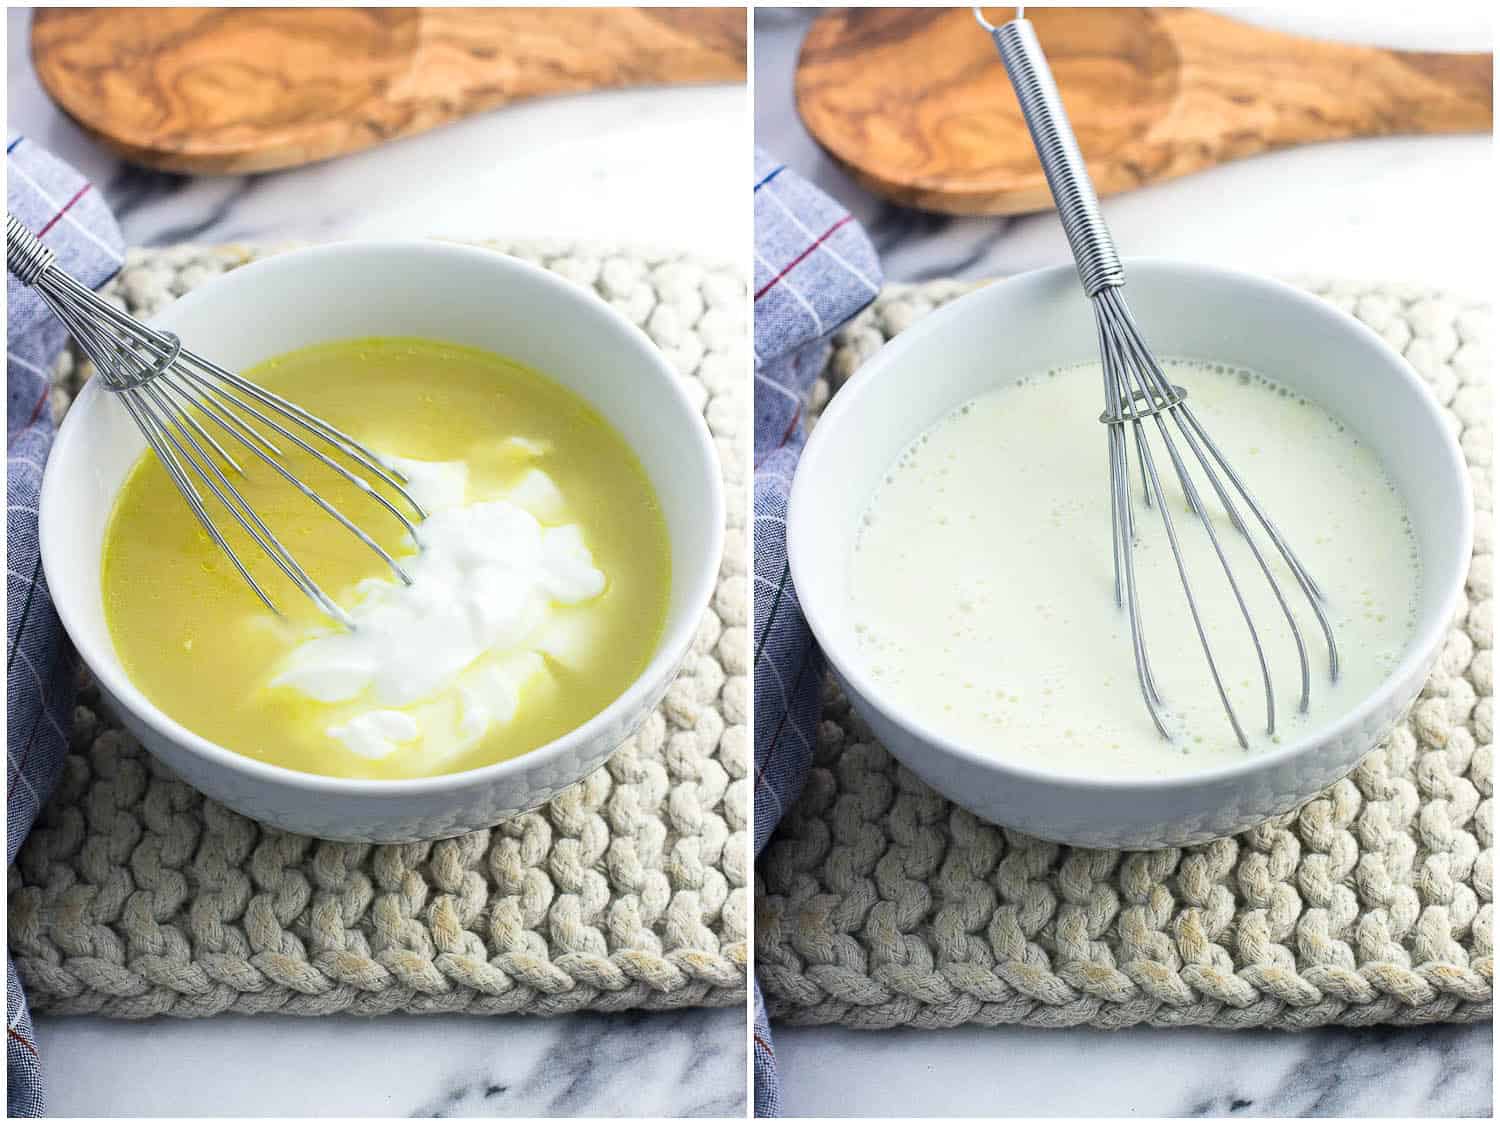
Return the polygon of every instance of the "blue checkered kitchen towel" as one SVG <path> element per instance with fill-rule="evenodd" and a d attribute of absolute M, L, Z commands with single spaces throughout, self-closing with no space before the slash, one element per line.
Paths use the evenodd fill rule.
<path fill-rule="evenodd" d="M 785 519 L 792 476 L 805 438 L 802 414 L 804 397 L 829 355 L 831 333 L 876 297 L 882 277 L 873 247 L 858 224 L 834 201 L 757 148 L 754 174 L 755 256 L 754 624 L 755 656 L 755 848 L 758 856 L 779 820 L 797 796 L 810 766 L 824 667 L 792 588 L 786 553 Z M 754 1037 L 756 1116 L 776 1116 L 780 1108 L 780 1088 L 764 1004 L 757 985 Z"/>
<path fill-rule="evenodd" d="M 47 370 L 65 342 L 66 331 L 35 295 L 7 274 L 7 515 L 8 519 L 7 632 L 7 866 L 13 862 L 57 777 L 67 746 L 72 704 L 72 656 L 48 594 L 39 556 L 37 507 L 43 466 L 54 435 Z M 61 265 L 86 285 L 99 286 L 121 267 L 123 242 L 110 211 L 79 173 L 23 137 L 11 133 L 7 150 L 7 207 L 55 252 Z M 30 1017 L 16 972 L 7 957 L 7 1063 L 9 1116 L 38 1116 L 44 1111 L 44 1089 Z"/>

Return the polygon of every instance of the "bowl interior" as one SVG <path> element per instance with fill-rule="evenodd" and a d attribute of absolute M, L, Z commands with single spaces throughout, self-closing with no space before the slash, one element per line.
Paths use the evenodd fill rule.
<path fill-rule="evenodd" d="M 722 544 L 723 501 L 716 455 L 705 424 L 680 388 L 676 375 L 648 339 L 591 292 L 521 261 L 479 249 L 439 243 L 336 244 L 283 254 L 241 268 L 171 304 L 153 324 L 180 334 L 186 346 L 234 371 L 311 344 L 357 337 L 412 335 L 486 349 L 528 365 L 580 395 L 612 423 L 638 455 L 661 503 L 670 539 L 672 582 L 667 620 L 654 662 L 640 679 L 647 681 L 686 650 L 714 584 Z M 103 538 L 117 491 L 146 444 L 127 415 L 96 382 L 88 384 L 66 418 L 45 472 L 41 535 L 48 583 L 66 628 L 82 656 L 125 704 L 183 742 L 199 741 L 154 708 L 124 677 L 104 618 L 100 577 Z"/>
<path fill-rule="evenodd" d="M 1187 264 L 1142 260 L 1127 264 L 1127 297 L 1147 339 L 1159 356 L 1218 361 L 1246 367 L 1280 381 L 1331 410 L 1373 448 L 1406 502 L 1421 552 L 1422 580 L 1416 628 L 1405 657 L 1416 660 L 1444 630 L 1468 568 L 1470 499 L 1459 449 L 1430 396 L 1407 364 L 1366 327 L 1319 299 L 1279 283 Z M 867 698 L 880 698 L 878 688 L 863 674 L 847 605 L 847 566 L 858 519 L 880 479 L 908 442 L 959 405 L 986 390 L 1050 368 L 1097 360 L 1093 317 L 1072 267 L 1029 274 L 987 287 L 932 314 L 889 343 L 835 396 L 816 428 L 797 470 L 788 520 L 789 555 L 798 596 L 827 655 Z M 1100 441 L 1100 488 L 1108 480 Z M 1101 548 L 1107 550 L 1108 527 L 1099 528 Z M 1301 741 L 1314 741 L 1321 732 L 1313 729 Z M 1095 416 L 1078 422 L 1099 429 Z"/>

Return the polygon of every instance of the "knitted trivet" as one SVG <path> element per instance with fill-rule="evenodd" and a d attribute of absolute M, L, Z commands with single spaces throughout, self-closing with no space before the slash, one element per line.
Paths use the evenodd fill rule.
<path fill-rule="evenodd" d="M 595 290 L 647 331 L 673 362 L 715 434 L 727 484 L 729 531 L 719 587 L 682 673 L 644 729 L 599 770 L 540 809 L 484 831 L 436 843 L 375 846 L 318 841 L 266 828 L 200 796 L 145 753 L 106 715 L 85 679 L 63 779 L 9 875 L 9 946 L 34 1010 L 124 1017 L 213 1015 L 223 1011 L 309 1014 L 410 1012 L 531 1013 L 740 1005 L 745 1001 L 748 906 L 748 598 L 744 487 L 748 451 L 746 287 L 738 270 L 685 258 L 593 247 L 530 243 L 503 247 Z M 187 247 L 133 253 L 109 291 L 133 312 L 148 314 L 173 297 L 263 253 L 252 249 Z M 63 408 L 79 382 L 72 356 L 60 361 L 56 406 Z"/>
<path fill-rule="evenodd" d="M 1039 1026 L 1209 1025 L 1229 1028 L 1488 1020 L 1492 1009 L 1492 435 L 1488 378 L 1492 329 L 1487 306 L 1412 287 L 1316 282 L 1304 285 L 1359 317 L 1405 354 L 1445 407 L 1470 465 L 1477 510 L 1474 553 L 1465 601 L 1437 667 L 1407 719 L 1351 775 L 1299 809 L 1234 838 L 1190 848 L 1130 853 L 1054 846 L 981 821 L 943 799 L 891 758 L 831 685 L 807 788 L 770 843 L 757 869 L 756 966 L 772 1017 L 794 1024 L 840 1023 L 861 1028 L 1016 1023 Z M 890 289 L 839 337 L 827 374 L 835 388 L 885 340 L 970 286 L 942 282 Z"/>

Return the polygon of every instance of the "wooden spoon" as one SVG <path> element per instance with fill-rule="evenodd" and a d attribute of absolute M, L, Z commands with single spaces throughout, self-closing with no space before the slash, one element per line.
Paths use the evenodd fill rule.
<path fill-rule="evenodd" d="M 627 86 L 745 81 L 746 21 L 744 8 L 405 8 L 41 8 L 32 19 L 32 49 L 36 73 L 58 105 L 99 141 L 132 162 L 163 170 L 207 174 L 256 172 L 299 165 L 357 151 L 526 98 Z"/>
<path fill-rule="evenodd" d="M 1394 134 L 1488 132 L 1492 124 L 1492 55 L 1399 51 L 1318 41 L 1254 27 L 1209 12 L 1178 8 L 1029 8 L 1027 14 L 1047 55 L 1099 194 L 1118 192 L 1269 150 L 1330 139 Z M 841 9 L 815 20 L 802 48 L 794 82 L 798 109 L 809 132 L 868 189 L 897 203 L 952 214 L 1015 214 L 1050 209 L 1053 204 L 1012 88 L 990 37 L 977 25 L 971 9 Z M 996 24 L 1013 16 L 1013 9 L 990 9 L 986 16 Z"/>

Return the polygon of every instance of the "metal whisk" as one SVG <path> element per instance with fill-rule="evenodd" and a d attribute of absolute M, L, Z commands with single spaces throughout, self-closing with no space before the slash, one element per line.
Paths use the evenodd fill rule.
<path fill-rule="evenodd" d="M 1142 628 L 1133 557 L 1136 529 L 1132 506 L 1127 428 L 1133 437 L 1140 470 L 1143 505 L 1159 512 L 1217 693 L 1241 746 L 1248 748 L 1246 735 L 1227 693 L 1205 629 L 1147 437 L 1147 422 L 1152 420 L 1192 510 L 1206 531 L 1249 631 L 1264 685 L 1267 736 L 1276 733 L 1275 700 L 1266 654 L 1238 582 L 1184 458 L 1166 422 L 1169 416 L 1218 498 L 1235 530 L 1243 536 L 1285 615 L 1296 643 L 1301 669 L 1300 711 L 1308 710 L 1311 675 L 1306 647 L 1288 601 L 1223 478 L 1227 480 L 1287 565 L 1313 610 L 1327 642 L 1331 680 L 1338 677 L 1338 653 L 1319 587 L 1187 405 L 1187 390 L 1168 381 L 1136 324 L 1124 296 L 1124 272 L 1056 86 L 1033 29 L 1020 7 L 1015 20 L 996 26 L 976 6 L 975 17 L 993 39 L 1013 85 L 1071 247 L 1083 288 L 1092 302 L 1104 375 L 1105 409 L 1099 419 L 1107 426 L 1116 604 L 1127 609 L 1139 686 L 1154 723 L 1164 737 L 1171 738 L 1163 716 L 1163 701 L 1153 677 Z"/>
<path fill-rule="evenodd" d="M 368 473 L 389 487 L 409 508 L 418 522 L 426 513 L 403 487 L 408 478 L 353 438 L 287 400 L 184 349 L 176 335 L 152 329 L 109 304 L 56 265 L 55 256 L 15 216 L 7 214 L 7 269 L 44 300 L 94 365 L 102 386 L 122 403 L 210 538 L 223 550 L 246 583 L 273 612 L 280 612 L 217 527 L 199 486 L 203 485 L 276 566 L 324 612 L 349 629 L 353 624 L 252 508 L 224 470 L 242 477 L 246 472 L 208 427 L 252 453 L 375 552 L 405 584 L 410 576 L 375 540 L 281 463 L 282 451 L 262 430 L 267 430 L 315 458 L 379 503 L 421 544 L 413 519 L 358 473 Z M 321 445 L 350 464 L 348 468 L 316 446 Z"/>

